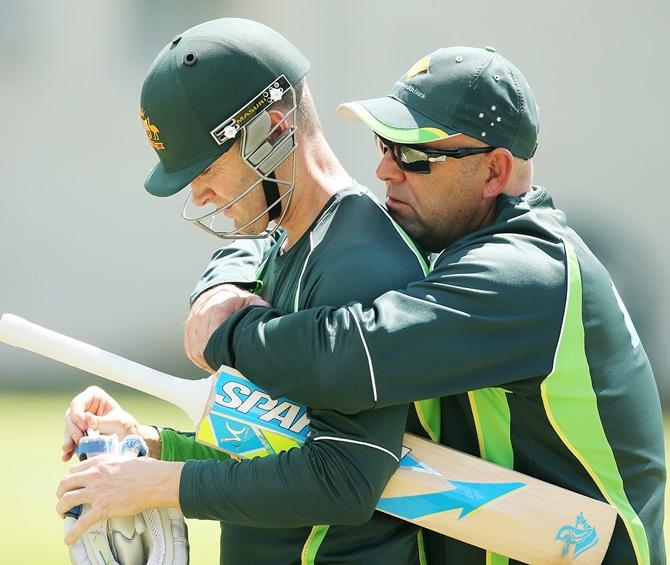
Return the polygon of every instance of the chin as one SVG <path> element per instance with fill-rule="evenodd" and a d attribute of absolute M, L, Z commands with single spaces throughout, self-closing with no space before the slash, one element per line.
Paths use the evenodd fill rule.
<path fill-rule="evenodd" d="M 398 225 L 411 237 L 415 240 L 419 240 L 423 231 L 419 223 L 407 218 L 400 214 L 396 211 L 389 209 L 389 214 Z"/>
<path fill-rule="evenodd" d="M 415 221 L 410 221 L 392 213 L 391 215 L 396 222 L 412 239 L 415 242 L 424 250 L 432 253 L 435 252 L 441 252 L 445 247 L 443 240 L 434 234 L 429 233 L 421 224 Z"/>
<path fill-rule="evenodd" d="M 268 222 L 258 221 L 248 226 L 241 231 L 236 224 L 236 228 L 242 235 L 259 235 L 263 233 L 268 227 Z M 240 222 L 240 226 L 243 226 L 245 224 L 242 222 Z"/>

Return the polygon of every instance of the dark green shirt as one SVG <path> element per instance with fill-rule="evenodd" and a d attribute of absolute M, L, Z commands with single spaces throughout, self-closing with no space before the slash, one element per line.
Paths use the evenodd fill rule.
<path fill-rule="evenodd" d="M 607 271 L 568 224 L 545 190 L 537 187 L 522 198 L 501 196 L 495 223 L 457 240 L 437 257 L 428 276 L 400 290 L 385 293 L 368 308 L 356 302 L 344 307 L 311 309 L 284 317 L 280 311 L 256 307 L 237 313 L 212 336 L 206 351 L 207 360 L 234 365 L 272 395 L 285 395 L 316 408 L 329 408 L 349 413 L 410 402 L 415 399 L 441 397 L 441 443 L 615 505 L 620 513 L 605 563 L 664 563 L 663 508 L 665 478 L 663 431 L 660 404 L 652 370 L 637 333 Z M 426 532 L 426 544 L 433 562 L 485 564 L 485 551 Z M 492 563 L 506 563 L 506 558 L 491 555 Z"/>
<path fill-rule="evenodd" d="M 349 414 L 322 408 L 309 410 L 311 435 L 303 447 L 273 456 L 240 462 L 222 459 L 221 455 L 195 444 L 192 438 L 168 430 L 163 432 L 163 458 L 181 460 L 194 458 L 184 466 L 180 486 L 180 503 L 185 516 L 222 521 L 221 560 L 225 564 L 340 563 L 419 563 L 419 528 L 374 510 L 379 497 L 398 464 L 407 417 L 407 403 Z M 354 299 L 369 305 L 378 294 L 392 288 L 401 288 L 425 274 L 427 264 L 377 202 L 359 186 L 335 194 L 304 236 L 288 252 L 282 252 L 283 234 L 271 248 L 257 243 L 250 245 L 265 257 L 260 276 L 262 297 L 283 310 L 293 311 L 315 306 L 344 304 Z M 216 264 L 208 269 L 200 289 L 215 283 L 223 270 L 232 281 L 237 277 L 225 268 L 224 256 L 232 261 L 234 271 L 245 262 L 242 255 L 223 253 L 216 256 Z"/>

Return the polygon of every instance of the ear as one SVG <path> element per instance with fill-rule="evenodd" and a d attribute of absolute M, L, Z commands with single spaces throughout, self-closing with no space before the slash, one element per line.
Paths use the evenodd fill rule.
<path fill-rule="evenodd" d="M 514 158 L 509 150 L 502 148 L 497 148 L 486 156 L 486 161 L 488 168 L 483 195 L 490 198 L 496 197 L 500 194 L 504 192 L 510 182 L 514 165 Z"/>
<path fill-rule="evenodd" d="M 281 110 L 268 110 L 268 113 L 271 119 L 271 128 L 273 128 L 279 124 L 276 130 L 270 135 L 269 139 L 270 143 L 275 142 L 290 126 L 285 118 L 285 114 L 280 111 Z"/>

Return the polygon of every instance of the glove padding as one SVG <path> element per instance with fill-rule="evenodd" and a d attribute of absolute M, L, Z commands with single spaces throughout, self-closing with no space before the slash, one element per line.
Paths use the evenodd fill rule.
<path fill-rule="evenodd" d="M 180 511 L 172 508 L 155 508 L 133 516 L 111 518 L 98 521 L 83 533 L 69 549 L 70 558 L 72 565 L 189 565 L 189 548 L 186 523 Z M 115 436 L 83 437 L 76 451 L 81 460 L 103 453 L 146 456 L 148 449 L 143 439 L 138 436 L 128 436 L 120 443 Z M 86 512 L 87 505 L 70 510 L 64 521 L 64 531 L 68 533 L 80 515 Z"/>

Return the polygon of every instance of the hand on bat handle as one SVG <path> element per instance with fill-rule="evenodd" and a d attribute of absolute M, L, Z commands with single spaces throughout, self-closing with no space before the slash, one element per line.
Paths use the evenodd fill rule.
<path fill-rule="evenodd" d="M 197 366 L 209 373 L 215 372 L 217 368 L 210 368 L 204 357 L 204 350 L 211 336 L 217 328 L 233 314 L 242 308 L 253 305 L 268 306 L 270 305 L 259 297 L 234 285 L 224 284 L 209 289 L 201 294 L 194 302 L 186 320 L 184 328 L 184 349 L 189 359 Z"/>
<path fill-rule="evenodd" d="M 124 410 L 118 402 L 104 390 L 92 385 L 73 398 L 65 414 L 65 425 L 64 442 L 62 448 L 62 458 L 64 462 L 71 459 L 79 442 L 88 430 L 94 430 L 106 435 L 116 434 L 120 439 L 130 434 L 145 435 L 158 435 L 155 429 L 146 430 L 147 426 L 140 426 L 132 414 Z"/>

